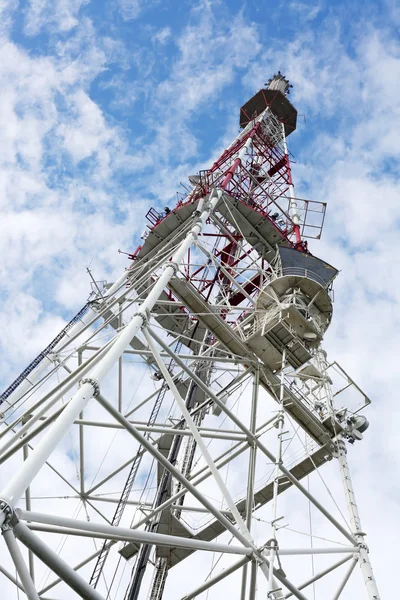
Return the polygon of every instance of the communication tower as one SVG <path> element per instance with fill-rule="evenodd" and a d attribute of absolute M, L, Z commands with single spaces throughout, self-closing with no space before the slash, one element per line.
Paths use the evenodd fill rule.
<path fill-rule="evenodd" d="M 30 600 L 62 598 L 149 600 L 229 597 L 244 600 L 379 598 L 348 467 L 348 448 L 360 441 L 369 424 L 361 411 L 371 402 L 339 364 L 328 358 L 321 345 L 333 313 L 333 282 L 339 271 L 310 252 L 307 240 L 321 236 L 326 204 L 296 197 L 286 139 L 296 129 L 297 111 L 289 100 L 289 81 L 279 72 L 240 109 L 240 133 L 211 167 L 189 176 L 190 187 L 173 208 L 149 209 L 142 244 L 129 256 L 131 263 L 113 285 L 95 282 L 87 304 L 1 395 L 0 459 L 2 472 L 0 520 L 4 540 L 0 570 L 7 599 L 23 592 Z M 358 564 L 362 578 L 352 574 Z"/>

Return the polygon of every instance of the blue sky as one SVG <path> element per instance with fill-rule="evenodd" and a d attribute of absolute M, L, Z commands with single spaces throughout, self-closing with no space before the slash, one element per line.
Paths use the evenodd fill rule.
<path fill-rule="evenodd" d="M 144 216 L 150 206 L 173 205 L 176 192 L 189 174 L 212 163 L 237 132 L 240 106 L 279 68 L 293 82 L 292 100 L 299 112 L 298 129 L 288 140 L 296 162 L 293 168 L 298 196 L 329 202 L 322 242 L 312 242 L 311 250 L 342 270 L 336 284 L 335 317 L 326 341 L 329 350 L 376 401 L 370 415 L 373 425 L 368 444 L 359 450 L 357 468 L 363 475 L 364 515 L 372 525 L 371 546 L 378 544 L 383 531 L 389 549 L 395 543 L 390 523 L 396 521 L 400 494 L 394 493 L 378 527 L 373 507 L 386 501 L 383 482 L 390 478 L 399 449 L 396 439 L 396 420 L 385 416 L 399 414 L 396 396 L 400 290 L 397 251 L 400 217 L 399 185 L 400 135 L 400 9 L 394 1 L 316 2 L 126 0 L 99 1 L 65 0 L 0 1 L 0 81 L 2 90 L 0 163 L 1 297 L 0 333 L 1 381 L 5 385 L 33 358 L 84 303 L 90 289 L 86 268 L 90 264 L 96 278 L 112 280 L 127 264 L 117 248 L 133 252 L 145 225 Z M 387 593 L 391 591 L 385 566 L 391 561 L 389 553 L 374 556 Z"/>

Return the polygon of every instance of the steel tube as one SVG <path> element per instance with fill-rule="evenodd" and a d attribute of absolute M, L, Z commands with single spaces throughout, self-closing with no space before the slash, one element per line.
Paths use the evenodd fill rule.
<path fill-rule="evenodd" d="M 29 600 L 39 600 L 39 596 L 24 560 L 13 533 L 12 529 L 8 528 L 4 528 L 2 533 L 6 544 L 22 584 L 24 590 Z"/>
<path fill-rule="evenodd" d="M 59 442 L 67 432 L 69 427 L 94 395 L 99 393 L 98 382 L 102 380 L 112 367 L 132 340 L 147 321 L 149 313 L 166 286 L 175 273 L 187 250 L 197 238 L 210 214 L 214 209 L 223 193 L 219 190 L 211 192 L 208 206 L 197 219 L 186 237 L 182 242 L 172 257 L 171 261 L 166 263 L 164 271 L 157 281 L 146 299 L 128 325 L 114 338 L 111 346 L 87 378 L 58 419 L 46 433 L 28 459 L 3 490 L 1 496 L 5 498 L 14 506 Z M 0 515 L 0 525 L 4 522 L 5 514 L 3 511 Z"/>
<path fill-rule="evenodd" d="M 28 552 L 29 569 L 30 575 L 33 583 L 35 579 L 34 572 L 34 560 L 33 555 L 31 551 Z M 30 487 L 28 487 L 25 492 L 25 507 L 27 511 L 31 511 L 31 498 Z M 23 448 L 23 454 L 24 460 L 26 460 L 29 452 L 27 443 Z"/>
<path fill-rule="evenodd" d="M 357 560 L 353 560 L 348 569 L 336 593 L 333 598 L 333 600 L 338 600 L 351 575 L 358 561 Z"/>
<path fill-rule="evenodd" d="M 313 577 L 299 585 L 298 588 L 300 590 L 304 589 L 317 581 L 337 568 L 341 566 L 353 558 L 351 556 L 347 556 L 333 565 L 313 576 Z M 294 595 L 290 592 L 284 596 L 286 600 Z"/>
<path fill-rule="evenodd" d="M 292 549 L 279 549 L 279 555 L 282 556 L 310 555 L 329 554 L 347 554 L 349 553 L 354 554 L 354 553 L 358 554 L 359 550 L 358 546 L 344 546 L 339 548 L 314 548 Z"/>
<path fill-rule="evenodd" d="M 190 414 L 172 379 L 168 370 L 162 359 L 156 346 L 145 328 L 143 330 L 144 336 L 167 383 L 188 426 L 214 478 L 216 483 L 230 510 L 238 526 L 240 531 L 248 540 L 252 542 L 252 538 L 226 486 L 223 481 L 221 476 Z"/>
<path fill-rule="evenodd" d="M 359 549 L 359 561 L 368 595 L 371 600 L 380 600 L 380 597 L 373 571 L 367 547 L 364 539 L 365 535 L 362 530 L 360 518 L 348 463 L 347 458 L 347 450 L 344 440 L 339 440 L 337 456 L 339 464 L 340 472 L 352 527 L 354 532 L 354 536 Z"/>
<path fill-rule="evenodd" d="M 100 554 L 101 550 L 100 549 L 98 550 L 87 557 L 72 569 L 76 571 L 86 565 L 93 560 Z M 56 586 L 56 585 L 62 581 L 62 579 L 61 578 L 57 578 L 48 584 L 39 592 L 41 596 L 49 590 Z"/>
<path fill-rule="evenodd" d="M 187 538 L 143 531 L 139 530 L 112 526 L 51 515 L 35 512 L 29 512 L 17 509 L 16 513 L 19 518 L 27 521 L 41 523 L 90 532 L 102 534 L 106 539 L 109 534 L 115 538 L 122 537 L 125 539 L 153 545 L 167 546 L 168 547 L 172 546 L 217 552 L 248 555 L 252 552 L 251 548 L 247 548 L 198 540 Z"/>
<path fill-rule="evenodd" d="M 232 523 L 217 510 L 212 502 L 211 502 L 204 496 L 198 490 L 190 481 L 185 478 L 179 470 L 170 463 L 164 455 L 160 452 L 142 435 L 110 404 L 103 398 L 100 393 L 97 399 L 102 406 L 118 421 L 125 426 L 125 428 L 149 453 L 155 457 L 162 466 L 172 473 L 175 478 L 182 483 L 185 488 L 206 508 L 213 514 L 216 519 L 221 522 L 226 529 L 247 547 L 251 546 L 249 542 L 240 532 L 236 530 Z M 182 496 L 186 490 L 181 490 Z M 161 510 L 159 506 L 157 512 Z M 147 520 L 152 517 L 148 516 Z"/>
<path fill-rule="evenodd" d="M 70 587 L 82 598 L 86 600 L 104 600 L 104 598 L 95 590 L 63 560 L 45 544 L 23 523 L 19 521 L 14 527 L 15 536 L 43 562 L 60 577 Z"/>
<path fill-rule="evenodd" d="M 85 493 L 85 487 L 84 482 L 85 476 L 85 472 L 84 465 L 85 467 L 84 452 L 84 429 L 82 425 L 79 428 L 79 475 L 80 491 L 82 498 Z M 82 351 L 78 351 L 78 365 L 81 365 L 82 361 Z M 84 415 L 83 411 L 79 414 L 79 419 L 83 420 Z"/>
<path fill-rule="evenodd" d="M 254 443 L 251 443 L 249 450 L 248 477 L 246 503 L 246 525 L 249 531 L 251 531 L 251 525 L 254 500 L 254 484 L 256 461 L 256 447 Z M 253 377 L 252 401 L 251 406 L 250 422 L 249 429 L 254 435 L 256 432 L 256 428 L 257 410 L 259 390 L 259 369 L 257 369 Z M 245 600 L 247 580 L 248 562 L 243 566 L 241 588 L 241 600 Z"/>
<path fill-rule="evenodd" d="M 134 421 L 129 421 L 135 426 L 138 431 L 142 431 L 154 433 L 188 436 L 192 435 L 191 431 L 187 429 L 182 430 L 167 426 L 157 426 L 159 425 L 150 426 L 139 424 Z M 245 441 L 247 438 L 242 434 L 238 434 L 235 432 L 229 433 L 200 429 L 201 433 L 204 438 L 219 439 L 234 441 Z M 81 427 L 83 425 L 104 428 L 123 429 L 125 428 L 121 425 L 113 422 L 104 422 L 78 419 L 73 422 Z"/>
<path fill-rule="evenodd" d="M 258 564 L 254 559 L 251 563 L 250 585 L 249 588 L 249 600 L 255 600 L 256 598 L 256 592 L 257 572 L 257 568 Z M 272 567 L 271 569 L 271 573 L 273 573 Z"/>
<path fill-rule="evenodd" d="M 203 584 L 180 599 L 183 600 L 192 600 L 198 596 L 205 591 L 209 589 L 214 585 L 218 583 L 236 571 L 251 560 L 249 557 L 245 557 L 236 562 L 232 565 L 225 569 L 215 576 L 209 579 Z"/>
<path fill-rule="evenodd" d="M 23 587 L 19 581 L 11 574 L 0 564 L 0 573 L 1 573 L 7 578 L 16 586 L 24 592 L 25 591 Z"/>
<path fill-rule="evenodd" d="M 276 539 L 277 529 L 276 525 L 278 504 L 280 467 L 282 463 L 282 443 L 285 414 L 283 409 L 284 397 L 284 372 L 286 360 L 286 348 L 284 348 L 282 355 L 281 369 L 280 388 L 279 402 L 280 408 L 277 418 L 276 426 L 277 430 L 276 441 L 276 458 L 274 470 L 273 491 L 271 514 L 272 515 L 271 524 L 271 532 L 269 556 L 271 567 L 272 565 L 273 568 L 277 552 L 278 543 Z M 276 586 L 274 583 L 272 575 L 273 573 L 271 568 L 268 584 L 267 596 L 270 596 L 272 591 Z"/>
<path fill-rule="evenodd" d="M 213 391 L 189 368 L 178 357 L 174 356 L 177 363 L 197 384 L 221 409 L 238 427 L 250 440 L 254 441 L 259 449 L 268 457 L 271 462 L 275 463 L 276 459 L 272 453 L 251 432 L 236 416 L 233 412 L 229 410 Z M 354 543 L 354 538 L 307 490 L 291 473 L 290 471 L 281 464 L 280 469 L 292 483 L 296 487 L 300 490 L 337 529 L 350 541 Z M 160 337 L 150 328 L 147 328 L 150 334 L 166 352 L 173 356 L 173 353 L 169 351 L 168 347 Z"/>

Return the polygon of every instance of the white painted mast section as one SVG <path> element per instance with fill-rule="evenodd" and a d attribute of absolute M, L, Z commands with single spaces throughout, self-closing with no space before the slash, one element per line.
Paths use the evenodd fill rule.
<path fill-rule="evenodd" d="M 283 408 L 284 402 L 284 387 L 285 381 L 284 376 L 284 372 L 286 360 L 286 349 L 284 348 L 282 356 L 280 391 L 280 398 L 279 400 L 280 408 L 275 426 L 277 430 L 277 449 L 275 463 L 275 468 L 273 486 L 272 508 L 271 531 L 271 538 L 269 541 L 270 576 L 268 581 L 267 594 L 268 598 L 272 597 L 273 592 L 275 597 L 282 598 L 283 596 L 282 592 L 278 591 L 274 588 L 274 582 L 272 577 L 275 560 L 277 556 L 278 547 L 278 543 L 276 539 L 278 515 L 278 499 L 279 489 L 280 467 L 282 463 L 282 456 L 284 417 L 284 412 Z"/>
<path fill-rule="evenodd" d="M 343 486 L 354 536 L 358 543 L 359 553 L 359 562 L 363 576 L 369 599 L 372 600 L 380 600 L 380 598 L 369 555 L 369 551 L 364 539 L 366 534 L 362 531 L 360 518 L 357 504 L 354 492 L 349 468 L 347 458 L 347 450 L 344 440 L 338 440 L 338 459 Z"/>
<path fill-rule="evenodd" d="M 187 251 L 196 240 L 208 218 L 216 206 L 222 194 L 221 190 L 213 190 L 200 216 L 196 218 L 193 226 L 172 257 L 171 261 L 165 263 L 164 270 L 146 299 L 125 329 L 115 336 L 115 341 L 104 357 L 94 368 L 89 377 L 81 380 L 81 386 L 57 420 L 49 429 L 29 457 L 6 486 L 0 495 L 3 500 L 13 508 L 70 427 L 93 396 L 98 396 L 100 392 L 99 383 L 110 370 L 132 340 L 148 321 L 151 310 L 170 280 L 178 270 L 179 266 Z M 0 513 L 0 525 L 5 521 L 6 513 L 3 509 Z"/>
<path fill-rule="evenodd" d="M 364 539 L 366 534 L 362 530 L 360 517 L 352 483 L 347 457 L 347 450 L 345 442 L 341 435 L 337 437 L 337 457 L 350 519 L 353 536 L 358 545 L 359 551 L 359 561 L 368 595 L 370 600 L 380 600 L 380 597 L 370 561 L 368 547 Z M 327 400 L 326 407 L 330 415 L 334 418 L 334 406 L 332 389 L 327 372 L 328 364 L 326 358 L 326 352 L 321 349 L 317 355 L 317 359 L 324 374 L 323 382 L 326 393 Z"/>

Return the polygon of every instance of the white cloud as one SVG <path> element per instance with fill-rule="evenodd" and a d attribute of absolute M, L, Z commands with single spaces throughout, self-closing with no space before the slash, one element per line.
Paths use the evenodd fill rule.
<path fill-rule="evenodd" d="M 152 37 L 153 41 L 157 42 L 162 45 L 166 44 L 171 38 L 172 33 L 170 27 L 166 27 L 159 29 Z"/>
<path fill-rule="evenodd" d="M 84 268 L 92 259 L 95 277 L 112 279 L 127 263 L 117 255 L 118 247 L 132 251 L 132 236 L 143 229 L 143 216 L 149 203 L 145 194 L 135 194 L 118 179 L 120 171 L 141 173 L 140 185 L 166 205 L 178 184 L 199 162 L 200 134 L 192 127 L 193 117 L 211 112 L 219 101 L 235 105 L 235 123 L 239 103 L 235 92 L 225 93 L 241 74 L 252 93 L 277 67 L 288 73 L 294 85 L 293 102 L 307 117 L 306 132 L 301 122 L 289 144 L 299 146 L 295 177 L 298 193 L 329 202 L 323 241 L 311 243 L 311 250 L 342 269 L 336 283 L 335 317 L 325 342 L 330 352 L 372 397 L 371 426 L 364 442 L 350 451 L 361 508 L 381 589 L 390 596 L 393 584 L 387 565 L 392 565 L 398 492 L 392 482 L 398 448 L 396 427 L 398 376 L 397 358 L 399 317 L 400 273 L 395 254 L 398 242 L 399 206 L 397 197 L 400 124 L 398 102 L 400 63 L 399 43 L 388 30 L 372 25 L 354 31 L 354 47 L 349 54 L 336 22 L 319 32 L 301 34 L 281 50 L 262 55 L 258 27 L 239 15 L 223 28 L 210 13 L 198 14 L 176 39 L 177 54 L 164 81 L 155 80 L 156 98 L 148 97 L 147 125 L 152 137 L 148 144 L 139 136 L 130 142 L 135 151 L 129 152 L 126 136 L 90 95 L 90 86 L 108 67 L 109 60 L 118 60 L 125 72 L 129 63 L 123 44 L 109 38 L 101 39 L 90 20 L 77 18 L 83 2 L 56 3 L 52 12 L 48 2 L 31 2 L 26 17 L 26 28 L 32 36 L 46 27 L 71 34 L 53 46 L 54 54 L 37 58 L 6 39 L 0 49 L 0 76 L 2 83 L 0 168 L 1 244 L 2 315 L 0 321 L 3 375 L 7 380 L 48 342 L 65 322 L 53 312 L 71 313 L 84 303 L 89 287 Z M 126 19 L 138 18 L 141 6 L 137 1 L 120 4 Z M 63 445 L 57 458 L 75 482 L 73 461 L 67 460 Z M 168 26 L 152 36 L 159 44 L 172 40 Z M 236 126 L 228 114 L 221 143 L 229 139 Z M 148 61 L 145 74 L 149 79 L 137 83 L 140 92 L 153 83 Z M 89 452 L 93 469 L 98 447 L 93 435 Z M 109 435 L 97 438 L 105 452 Z M 6 27 L 10 27 L 13 4 L 9 6 Z M 376 506 L 386 506 L 377 517 Z"/>
<path fill-rule="evenodd" d="M 300 2 L 289 2 L 289 8 L 296 14 L 296 18 L 301 18 L 301 20 L 306 22 L 313 21 L 320 13 L 322 9 L 322 2 L 317 2 L 316 4 L 312 3 Z"/>
<path fill-rule="evenodd" d="M 78 22 L 78 15 L 81 8 L 91 0 L 57 0 L 53 1 L 45 0 L 29 0 L 28 6 L 25 12 L 25 34 L 32 36 L 39 34 L 42 29 L 48 27 L 56 31 L 67 32 L 77 26 Z"/>
<path fill-rule="evenodd" d="M 140 14 L 143 8 L 143 4 L 142 0 L 119 0 L 119 7 L 122 17 L 126 20 L 133 20 L 137 18 Z"/>

